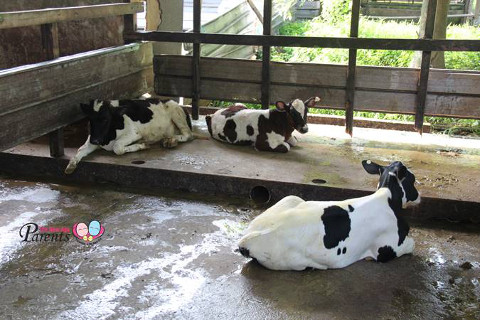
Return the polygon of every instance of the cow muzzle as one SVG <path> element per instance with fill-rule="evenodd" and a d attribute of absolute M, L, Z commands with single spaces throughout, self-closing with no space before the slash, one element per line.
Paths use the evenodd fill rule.
<path fill-rule="evenodd" d="M 308 125 L 304 125 L 304 126 L 297 128 L 297 129 L 300 133 L 304 134 L 308 132 Z"/>

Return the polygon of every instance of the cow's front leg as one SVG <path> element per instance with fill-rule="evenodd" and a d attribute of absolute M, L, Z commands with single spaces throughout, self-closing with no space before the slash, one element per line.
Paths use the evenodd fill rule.
<path fill-rule="evenodd" d="M 258 137 L 255 143 L 255 149 L 263 151 L 271 151 L 285 153 L 290 150 L 290 146 L 285 140 L 284 136 L 274 132 L 266 133 L 266 137 Z"/>
<path fill-rule="evenodd" d="M 296 146 L 298 142 L 298 139 L 294 136 L 292 135 L 287 141 L 288 144 L 292 147 Z"/>
<path fill-rule="evenodd" d="M 100 147 L 98 145 L 90 144 L 90 136 L 88 136 L 87 140 L 78 150 L 76 154 L 69 162 L 64 172 L 67 174 L 71 174 L 76 169 L 77 165 L 81 160 L 81 159 L 94 151 Z"/>
<path fill-rule="evenodd" d="M 132 144 L 135 142 L 141 139 L 140 135 L 135 133 L 131 133 L 129 134 L 121 137 L 114 142 L 113 147 L 113 152 L 117 155 L 122 155 L 127 152 L 132 152 L 144 149 L 148 148 L 147 147 L 144 143 L 138 144 Z"/>
<path fill-rule="evenodd" d="M 379 262 L 386 262 L 403 255 L 412 253 L 414 249 L 414 240 L 410 237 L 406 236 L 404 240 L 401 245 L 398 245 L 398 239 L 395 235 L 395 237 L 389 237 L 391 241 L 384 241 L 386 242 L 381 241 L 377 242 L 377 248 L 376 253 L 377 255 L 376 260 Z"/>

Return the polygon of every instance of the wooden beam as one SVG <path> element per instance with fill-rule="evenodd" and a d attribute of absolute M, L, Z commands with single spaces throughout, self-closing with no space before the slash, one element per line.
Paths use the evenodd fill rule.
<path fill-rule="evenodd" d="M 421 135 L 423 124 L 428 86 L 428 80 L 429 76 L 432 51 L 423 51 L 422 56 L 420 74 L 419 73 L 418 89 L 415 112 L 415 128 Z M 427 14 L 424 35 L 424 39 L 432 39 L 434 31 L 435 19 L 436 12 L 437 0 L 424 0 L 428 2 Z"/>
<path fill-rule="evenodd" d="M 346 115 L 346 133 L 352 136 L 353 128 L 353 117 L 354 105 L 355 89 L 356 67 L 357 49 L 349 49 L 349 59 L 347 75 L 346 88 L 346 101 L 345 105 Z M 358 37 L 359 20 L 360 12 L 360 0 L 352 0 L 352 7 L 351 20 L 350 37 Z"/>
<path fill-rule="evenodd" d="M 50 61 L 0 71 L 0 127 L 3 128 L 0 133 L 0 151 L 61 128 L 84 117 L 79 107 L 80 102 L 87 102 L 91 99 L 106 99 L 137 96 L 147 91 L 153 75 L 151 71 L 152 53 L 151 43 L 138 43 L 119 47 L 103 49 L 61 58 Z"/>
<path fill-rule="evenodd" d="M 199 42 L 203 44 L 245 45 L 258 46 L 308 47 L 317 48 L 369 49 L 386 50 L 437 51 L 480 51 L 480 40 L 444 40 L 422 39 L 385 39 L 363 38 L 327 37 L 310 37 L 262 35 L 243 35 L 202 33 L 197 35 L 192 33 L 159 31 L 155 32 L 139 32 L 126 35 L 128 39 L 138 41 L 156 41 L 188 43 Z"/>
<path fill-rule="evenodd" d="M 58 26 L 57 22 L 56 23 L 48 24 L 41 25 L 42 44 L 45 57 L 45 60 L 51 60 L 60 57 L 59 47 Z M 55 131 L 54 131 L 49 134 L 49 138 L 50 154 L 53 157 L 60 157 L 64 155 L 63 127 Z"/>
<path fill-rule="evenodd" d="M 85 6 L 58 8 L 52 8 L 26 11 L 4 12 L 0 12 L 0 29 L 14 28 L 47 24 L 65 21 L 90 19 L 131 14 L 143 11 L 143 3 L 121 3 L 117 4 L 112 4 Z"/>
<path fill-rule="evenodd" d="M 289 100 L 293 98 L 306 98 L 314 95 L 322 98 L 320 105 L 326 108 L 345 110 L 345 102 L 347 65 L 328 65 L 308 63 L 291 63 L 271 62 L 271 86 L 270 103 L 279 100 Z M 392 113 L 415 114 L 418 76 L 418 69 L 410 68 L 376 67 L 356 66 L 355 110 Z M 261 103 L 262 61 L 233 59 L 220 59 L 203 57 L 201 68 L 201 83 L 202 98 L 255 103 Z M 480 113 L 480 72 L 470 72 L 433 69 L 430 73 L 428 84 L 429 88 L 425 104 L 425 114 L 441 116 L 480 119 Z M 191 79 L 192 75 L 191 57 L 185 56 L 162 55 L 154 57 L 155 85 L 157 93 L 168 96 L 180 96 L 191 97 L 192 93 Z"/>

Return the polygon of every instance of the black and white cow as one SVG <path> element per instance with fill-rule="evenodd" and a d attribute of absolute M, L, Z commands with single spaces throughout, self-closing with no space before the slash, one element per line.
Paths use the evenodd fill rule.
<path fill-rule="evenodd" d="M 206 117 L 207 126 L 210 134 L 214 139 L 234 144 L 243 145 L 248 145 L 253 144 L 256 150 L 282 152 L 288 152 L 291 146 L 295 146 L 298 140 L 291 134 L 295 129 L 301 133 L 305 133 L 308 131 L 307 118 L 308 108 L 314 106 L 316 102 L 321 100 L 317 97 L 313 97 L 303 102 L 299 98 L 288 104 L 282 101 L 276 102 L 276 109 L 262 110 L 257 110 L 247 109 L 245 105 L 241 104 L 236 104 L 228 108 L 218 110 L 211 116 Z"/>
<path fill-rule="evenodd" d="M 192 128 L 190 117 L 179 104 L 172 100 L 164 101 L 153 98 L 139 100 L 95 100 L 81 106 L 82 110 L 87 116 L 90 122 L 90 134 L 84 145 L 80 147 L 76 154 L 70 161 L 64 172 L 68 174 L 73 172 L 82 158 L 99 148 L 111 151 L 118 155 L 145 149 L 150 144 L 161 141 L 164 147 L 170 148 L 175 146 L 180 142 L 185 142 L 193 139 Z"/>
<path fill-rule="evenodd" d="M 363 166 L 368 173 L 381 175 L 377 191 L 369 196 L 341 201 L 305 201 L 295 196 L 287 196 L 253 220 L 239 243 L 239 250 L 244 256 L 253 258 L 267 268 L 275 270 L 303 270 L 309 267 L 318 269 L 341 268 L 365 258 L 372 258 L 380 262 L 385 262 L 402 255 L 412 253 L 414 246 L 414 240 L 408 236 L 409 226 L 401 215 L 402 209 L 409 203 L 419 204 L 420 196 L 414 186 L 415 176 L 400 162 L 394 162 L 387 166 L 381 166 L 370 161 L 362 161 Z"/>

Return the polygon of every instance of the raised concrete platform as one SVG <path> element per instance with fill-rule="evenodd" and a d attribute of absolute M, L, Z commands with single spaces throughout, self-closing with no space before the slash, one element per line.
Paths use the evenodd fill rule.
<path fill-rule="evenodd" d="M 343 127 L 319 125 L 310 125 L 310 133 L 299 137 L 299 145 L 286 154 L 258 152 L 251 147 L 235 146 L 215 141 L 209 137 L 204 119 L 194 121 L 194 129 L 197 139 L 169 150 L 156 145 L 145 151 L 119 156 L 103 151 L 97 151 L 82 161 L 74 174 L 67 176 L 63 172 L 68 160 L 75 152 L 76 148 L 67 148 L 65 157 L 57 159 L 49 158 L 48 146 L 37 143 L 24 144 L 0 154 L 0 172 L 16 177 L 39 178 L 76 183 L 80 182 L 111 183 L 117 185 L 153 190 L 166 188 L 208 194 L 224 194 L 248 198 L 253 186 L 264 186 L 270 191 L 271 203 L 289 194 L 298 195 L 306 199 L 335 200 L 364 195 L 374 191 L 378 181 L 377 177 L 369 175 L 361 167 L 361 160 L 368 159 L 381 163 L 386 163 L 396 160 L 404 162 L 416 175 L 423 202 L 421 206 L 407 213 L 421 218 L 433 217 L 480 222 L 480 141 L 427 134 L 421 136 L 416 133 L 372 129 L 354 128 L 354 138 L 345 135 Z M 314 180 L 326 182 L 321 184 L 312 183 Z"/>

